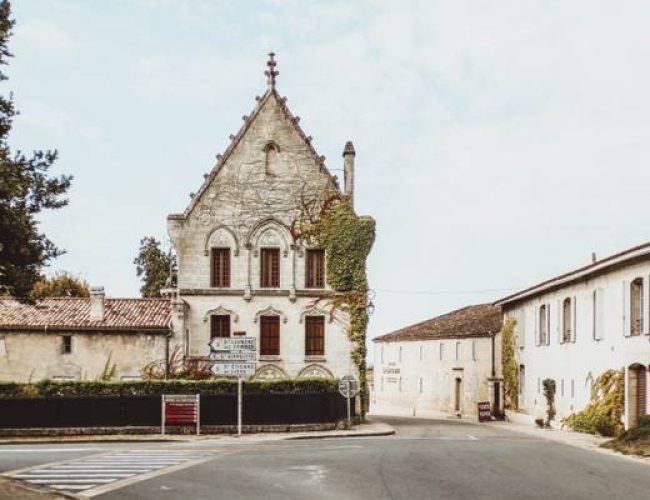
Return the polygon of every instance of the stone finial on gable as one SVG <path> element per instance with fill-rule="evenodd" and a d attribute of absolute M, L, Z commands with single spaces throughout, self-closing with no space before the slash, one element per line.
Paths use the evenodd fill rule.
<path fill-rule="evenodd" d="M 276 77 L 279 75 L 279 72 L 275 70 L 277 64 L 275 60 L 275 55 L 274 51 L 269 53 L 269 58 L 266 64 L 269 69 L 265 71 L 265 75 L 267 78 L 267 84 L 271 90 L 275 88 Z"/>

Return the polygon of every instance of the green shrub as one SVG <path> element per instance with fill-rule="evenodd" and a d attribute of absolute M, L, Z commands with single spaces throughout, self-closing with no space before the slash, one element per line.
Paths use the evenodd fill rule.
<path fill-rule="evenodd" d="M 164 394 L 186 394 L 221 395 L 236 394 L 237 382 L 232 379 L 216 379 L 203 381 L 174 380 L 160 381 L 125 381 L 121 382 L 99 381 L 56 381 L 46 380 L 33 384 L 0 383 L 0 398 L 24 398 L 35 397 L 39 398 L 117 396 L 154 396 Z M 331 378 L 306 378 L 293 380 L 261 381 L 243 382 L 243 390 L 245 394 L 278 394 L 329 393 L 338 391 L 338 380 Z"/>
<path fill-rule="evenodd" d="M 642 428 L 649 427 L 650 427 L 650 414 L 645 414 L 647 415 L 643 415 L 638 418 L 638 427 L 644 427 Z"/>

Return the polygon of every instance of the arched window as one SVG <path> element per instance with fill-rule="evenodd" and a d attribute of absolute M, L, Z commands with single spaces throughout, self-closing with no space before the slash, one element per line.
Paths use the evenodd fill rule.
<path fill-rule="evenodd" d="M 277 175 L 277 163 L 279 151 L 278 145 L 274 141 L 270 141 L 264 146 L 265 160 L 265 175 Z"/>
<path fill-rule="evenodd" d="M 630 294 L 630 305 L 631 309 L 630 313 L 631 323 L 631 335 L 639 335 L 642 333 L 644 324 L 643 309 L 643 296 L 644 292 L 643 287 L 643 278 L 637 278 L 631 283 Z"/>
<path fill-rule="evenodd" d="M 562 305 L 562 341 L 565 343 L 571 342 L 572 338 L 572 334 L 571 329 L 572 325 L 572 321 L 571 308 L 572 310 L 571 298 L 568 297 L 563 300 Z"/>

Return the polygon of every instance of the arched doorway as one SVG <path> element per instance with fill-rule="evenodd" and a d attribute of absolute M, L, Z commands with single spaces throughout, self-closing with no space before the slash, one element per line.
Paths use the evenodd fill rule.
<path fill-rule="evenodd" d="M 640 364 L 634 364 L 629 367 L 628 384 L 628 422 L 629 428 L 635 428 L 638 424 L 639 417 L 647 413 L 647 370 L 645 366 Z"/>

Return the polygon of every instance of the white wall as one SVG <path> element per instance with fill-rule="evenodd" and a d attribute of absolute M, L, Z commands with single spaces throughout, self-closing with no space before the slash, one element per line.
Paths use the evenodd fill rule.
<path fill-rule="evenodd" d="M 441 412 L 454 413 L 455 378 L 462 378 L 461 414 L 474 416 L 477 412 L 476 404 L 480 401 L 490 401 L 490 391 L 488 380 L 491 375 L 491 339 L 487 337 L 476 338 L 412 341 L 374 342 L 374 400 L 370 411 L 377 414 L 434 415 Z M 496 353 L 495 366 L 499 374 L 500 356 Z"/>
<path fill-rule="evenodd" d="M 553 378 L 556 382 L 556 393 L 557 421 L 573 412 L 583 409 L 590 399 L 590 382 L 609 369 L 619 369 L 635 363 L 650 365 L 650 302 L 647 298 L 650 273 L 650 261 L 634 264 L 542 295 L 513 306 L 504 305 L 504 314 L 517 318 L 518 324 L 515 330 L 518 345 L 516 349 L 518 363 L 525 365 L 525 388 L 520 400 L 520 411 L 542 417 L 547 409 L 541 385 L 544 378 Z M 629 289 L 629 285 L 637 276 L 645 279 L 645 317 L 644 334 L 632 337 L 625 335 L 629 330 L 629 298 L 624 290 Z M 562 323 L 559 311 L 563 300 L 568 297 L 575 300 L 575 341 L 562 343 L 560 338 Z M 536 322 L 538 308 L 543 304 L 550 305 L 550 345 L 536 345 Z M 603 300 L 600 312 L 594 310 L 593 292 L 600 288 Z M 595 325 L 601 339 L 597 340 L 594 334 Z"/>

